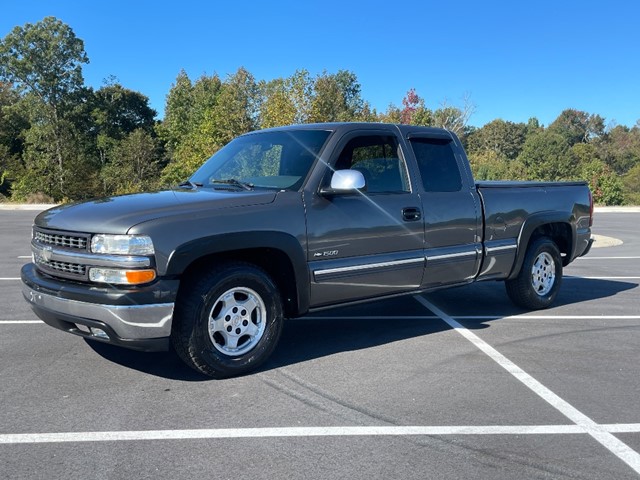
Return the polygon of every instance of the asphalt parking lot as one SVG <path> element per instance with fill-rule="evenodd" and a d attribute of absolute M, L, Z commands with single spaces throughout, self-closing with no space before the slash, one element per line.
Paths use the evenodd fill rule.
<path fill-rule="evenodd" d="M 623 245 L 595 249 L 568 267 L 555 307 L 531 314 L 512 307 L 501 284 L 492 282 L 330 311 L 287 322 L 280 345 L 268 363 L 255 374 L 223 381 L 208 380 L 187 368 L 171 353 L 139 353 L 88 342 L 40 323 L 20 296 L 19 269 L 29 258 L 30 226 L 37 211 L 0 211 L 0 478 L 246 478 L 541 479 L 627 479 L 640 477 L 640 319 L 638 289 L 640 281 L 640 213 L 596 213 L 594 233 L 622 239 Z"/>

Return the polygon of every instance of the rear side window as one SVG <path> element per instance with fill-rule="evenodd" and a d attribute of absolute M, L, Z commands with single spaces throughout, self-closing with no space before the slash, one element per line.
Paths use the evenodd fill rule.
<path fill-rule="evenodd" d="M 410 142 L 417 160 L 425 191 L 430 192 L 453 192 L 460 191 L 462 187 L 462 182 L 460 172 L 450 140 L 446 140 L 425 138 L 412 138 Z"/>

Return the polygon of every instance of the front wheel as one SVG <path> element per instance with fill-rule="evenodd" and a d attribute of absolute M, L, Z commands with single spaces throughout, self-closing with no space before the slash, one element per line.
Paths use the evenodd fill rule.
<path fill-rule="evenodd" d="M 562 259 L 557 245 L 550 239 L 546 237 L 541 237 L 532 241 L 527 249 L 522 267 L 516 278 L 505 281 L 507 293 L 514 304 L 525 309 L 535 310 L 547 308 L 553 303 L 560 287 L 562 276 Z"/>
<path fill-rule="evenodd" d="M 185 291 L 180 294 L 176 307 L 171 337 L 174 348 L 183 361 L 196 370 L 214 378 L 224 378 L 243 374 L 255 369 L 269 357 L 278 342 L 283 324 L 282 305 L 277 287 L 264 271 L 253 265 L 238 262 L 223 265 L 203 275 L 185 287 Z"/>

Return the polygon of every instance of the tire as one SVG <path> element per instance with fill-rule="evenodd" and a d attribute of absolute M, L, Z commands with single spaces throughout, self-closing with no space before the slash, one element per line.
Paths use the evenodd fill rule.
<path fill-rule="evenodd" d="M 514 304 L 527 310 L 536 310 L 548 308 L 553 303 L 561 285 L 563 268 L 560 252 L 556 244 L 547 237 L 541 237 L 531 241 L 527 249 L 522 267 L 516 278 L 505 281 L 506 290 L 509 297 Z"/>
<path fill-rule="evenodd" d="M 271 355 L 279 339 L 283 325 L 283 312 L 280 294 L 275 284 L 263 270 L 251 264 L 236 262 L 222 265 L 204 274 L 186 286 L 186 290 L 180 293 L 176 305 L 171 336 L 172 345 L 181 359 L 192 368 L 212 378 L 225 378 L 244 374 L 256 369 Z"/>

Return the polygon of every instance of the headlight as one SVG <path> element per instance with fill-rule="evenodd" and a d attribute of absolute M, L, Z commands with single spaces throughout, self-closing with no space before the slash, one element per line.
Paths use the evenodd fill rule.
<path fill-rule="evenodd" d="M 145 235 L 119 235 L 99 234 L 93 236 L 91 242 L 91 249 L 92 253 L 126 255 L 154 255 L 154 247 L 151 238 Z"/>

